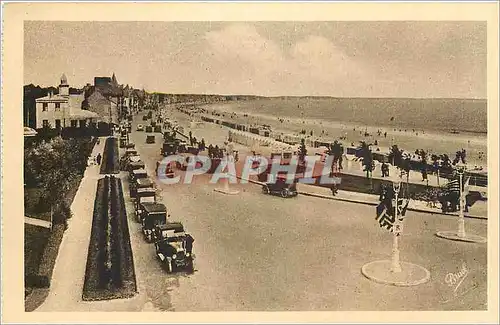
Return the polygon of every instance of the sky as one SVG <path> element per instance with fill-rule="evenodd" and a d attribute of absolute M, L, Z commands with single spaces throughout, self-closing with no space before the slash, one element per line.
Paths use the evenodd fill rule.
<path fill-rule="evenodd" d="M 487 98 L 486 41 L 486 22 L 480 22 L 213 22 L 82 22 L 26 21 L 24 28 L 24 83 L 45 86 L 58 85 L 61 74 L 65 73 L 71 87 L 81 87 L 87 83 L 93 83 L 94 76 L 110 76 L 115 73 L 119 83 L 152 91 L 172 93 L 243 94 L 269 96 L 397 97 L 422 98 Z"/>

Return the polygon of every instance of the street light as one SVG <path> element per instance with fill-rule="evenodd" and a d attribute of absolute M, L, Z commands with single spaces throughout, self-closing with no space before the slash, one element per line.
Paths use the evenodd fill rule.
<path fill-rule="evenodd" d="M 401 227 L 401 222 L 399 218 L 399 214 L 398 203 L 399 202 L 398 198 L 401 186 L 401 180 L 397 178 L 393 181 L 393 187 L 395 195 L 394 214 L 395 221 L 393 227 L 393 241 L 391 271 L 395 273 L 401 272 L 400 258 L 400 254 L 398 244 L 398 238 L 400 233 Z"/>

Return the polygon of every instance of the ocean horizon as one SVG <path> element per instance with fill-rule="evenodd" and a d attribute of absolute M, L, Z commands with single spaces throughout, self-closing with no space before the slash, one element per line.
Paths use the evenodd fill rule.
<path fill-rule="evenodd" d="M 308 97 L 280 96 L 278 97 L 260 97 L 243 101 L 230 102 L 224 105 L 231 111 L 243 113 L 271 115 L 286 118 L 298 118 L 342 122 L 370 127 L 376 126 L 388 128 L 445 132 L 453 132 L 468 133 L 487 136 L 487 100 L 483 99 L 423 98 L 350 98 L 306 96 Z"/>

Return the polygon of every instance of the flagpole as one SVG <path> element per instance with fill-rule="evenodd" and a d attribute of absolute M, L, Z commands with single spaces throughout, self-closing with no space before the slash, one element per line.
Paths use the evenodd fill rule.
<path fill-rule="evenodd" d="M 396 229 L 396 227 L 400 221 L 399 220 L 398 197 L 400 189 L 400 182 L 396 180 L 393 184 L 393 188 L 395 193 L 395 203 L 394 207 L 395 213 L 394 211 L 395 221 L 393 227 L 393 243 L 391 265 L 391 272 L 397 273 L 401 273 L 400 256 L 399 245 L 398 241 L 399 229 Z"/>
<path fill-rule="evenodd" d="M 459 178 L 460 191 L 459 200 L 459 211 L 458 226 L 458 230 L 457 235 L 462 238 L 465 238 L 466 236 L 465 230 L 464 205 L 465 198 L 463 196 L 464 192 L 462 187 L 463 185 L 463 179 L 464 171 L 461 169 L 458 170 Z"/>

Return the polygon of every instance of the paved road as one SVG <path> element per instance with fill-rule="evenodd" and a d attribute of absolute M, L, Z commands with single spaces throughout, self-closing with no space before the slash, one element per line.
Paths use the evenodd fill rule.
<path fill-rule="evenodd" d="M 140 291 L 145 292 L 154 307 L 161 310 L 196 311 L 377 310 L 465 310 L 486 308 L 486 245 L 462 243 L 440 239 L 435 236 L 436 230 L 456 229 L 456 218 L 408 212 L 405 224 L 405 233 L 400 242 L 401 259 L 424 266 L 431 271 L 431 281 L 418 287 L 400 288 L 376 284 L 363 277 L 360 270 L 365 263 L 390 257 L 392 238 L 390 234 L 381 230 L 374 219 L 375 212 L 373 207 L 302 196 L 289 199 L 263 195 L 256 185 L 236 185 L 240 192 L 237 196 L 226 196 L 213 190 L 220 185 L 209 185 L 206 177 L 198 177 L 193 185 L 167 185 L 157 182 L 162 191 L 162 198 L 174 220 L 181 220 L 195 237 L 194 250 L 197 256 L 195 275 L 168 275 L 161 268 L 154 255 L 154 247 L 142 240 L 138 223 L 130 224 L 134 255 Z M 131 137 L 152 175 L 160 151 L 161 136 L 157 134 L 157 144 L 145 144 L 145 132 L 136 132 L 134 123 Z M 444 281 L 447 273 L 459 271 L 465 261 L 469 274 L 454 298 L 453 291 Z M 467 220 L 467 230 L 485 236 L 487 225 L 486 220 Z"/>

